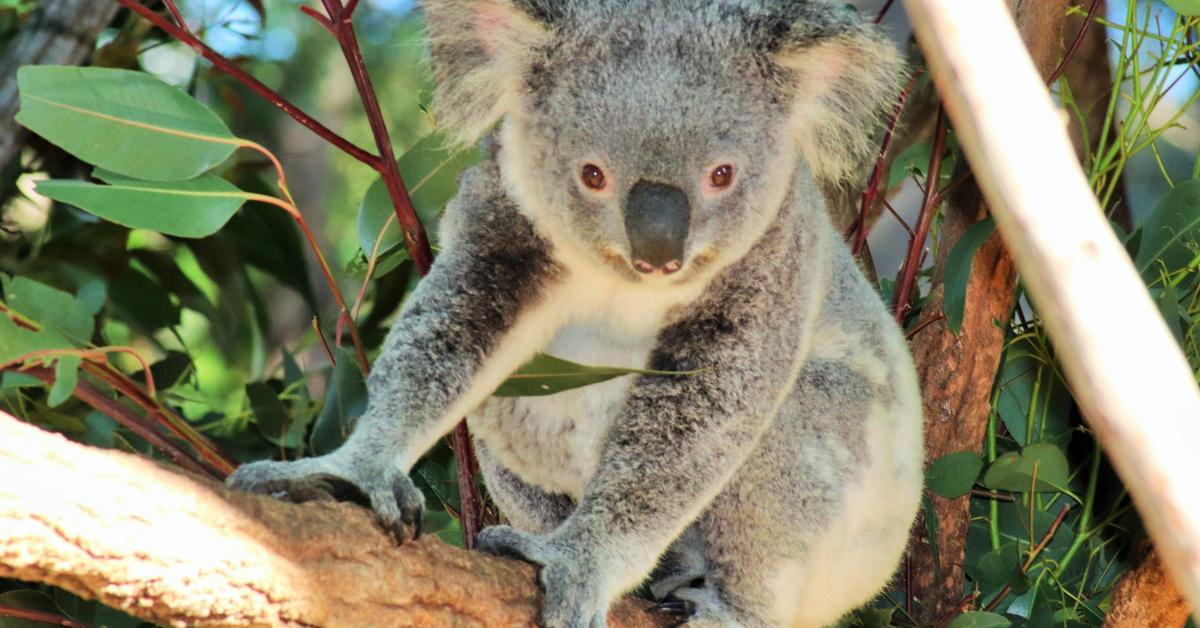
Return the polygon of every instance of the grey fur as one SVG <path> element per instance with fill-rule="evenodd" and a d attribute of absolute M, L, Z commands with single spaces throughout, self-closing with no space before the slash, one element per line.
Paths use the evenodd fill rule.
<path fill-rule="evenodd" d="M 602 627 L 611 600 L 649 576 L 654 594 L 690 603 L 693 625 L 823 626 L 871 598 L 888 582 L 904 547 L 922 487 L 921 417 L 916 378 L 902 336 L 829 222 L 818 186 L 851 178 L 865 162 L 879 113 L 889 109 L 902 70 L 891 46 L 836 2 L 820 0 L 426 0 L 441 116 L 467 139 L 504 119 L 483 164 L 466 174 L 441 226 L 446 248 L 403 311 L 371 375 L 369 408 L 344 447 L 325 457 L 288 463 L 259 462 L 238 469 L 232 484 L 266 492 L 302 492 L 316 479 L 334 477 L 361 488 L 385 525 L 413 522 L 420 497 L 405 475 L 421 453 L 468 412 L 488 486 L 511 525 L 485 529 L 480 547 L 538 563 L 546 592 L 545 625 Z M 690 215 L 682 270 L 669 276 L 644 276 L 631 269 L 630 242 L 641 235 L 624 219 L 629 191 L 643 180 L 685 191 Z M 504 399 L 486 397 L 506 374 L 539 349 L 581 361 L 689 373 L 628 377 L 548 397 Z M 715 164 L 733 164 L 736 182 L 726 190 L 704 187 Z M 604 168 L 607 186 L 598 192 L 579 183 L 580 166 L 587 162 Z"/>

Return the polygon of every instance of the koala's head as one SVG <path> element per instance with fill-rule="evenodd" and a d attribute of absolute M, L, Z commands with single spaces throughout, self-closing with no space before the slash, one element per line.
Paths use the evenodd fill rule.
<path fill-rule="evenodd" d="M 794 180 L 808 180 L 804 168 L 824 184 L 858 179 L 877 150 L 875 139 L 881 114 L 891 110 L 903 70 L 893 46 L 840 2 L 825 0 L 425 0 L 440 121 L 463 141 L 472 141 L 501 119 L 502 172 L 514 198 L 554 241 L 633 280 L 681 282 L 738 259 L 759 239 L 775 218 L 789 193 L 818 194 L 817 188 L 792 190 Z"/>

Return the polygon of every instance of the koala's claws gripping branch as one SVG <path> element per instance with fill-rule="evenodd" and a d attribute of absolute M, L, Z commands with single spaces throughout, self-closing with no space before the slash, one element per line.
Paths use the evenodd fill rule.
<path fill-rule="evenodd" d="M 533 625 L 541 598 L 531 566 L 450 547 L 433 538 L 398 547 L 372 521 L 366 509 L 330 501 L 296 505 L 182 476 L 137 456 L 85 447 L 0 414 L 0 507 L 0 576 L 52 584 L 101 601 L 144 619 L 175 625 L 215 626 L 226 625 Z M 666 624 L 627 601 L 609 615 L 612 626 L 660 626 Z"/>

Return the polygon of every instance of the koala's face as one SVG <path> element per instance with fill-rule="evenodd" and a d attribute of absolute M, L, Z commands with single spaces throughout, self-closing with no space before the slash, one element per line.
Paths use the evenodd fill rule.
<path fill-rule="evenodd" d="M 505 117 L 503 133 L 504 159 L 501 165 L 529 211 L 560 245 L 569 246 L 634 281 L 682 283 L 741 258 L 765 231 L 783 204 L 797 165 L 797 146 L 789 128 L 790 105 L 760 54 L 746 46 L 735 25 L 704 18 L 703 13 L 666 15 L 659 10 L 632 11 L 618 9 L 580 24 L 560 23 L 553 44 L 538 52 L 518 107 Z"/>

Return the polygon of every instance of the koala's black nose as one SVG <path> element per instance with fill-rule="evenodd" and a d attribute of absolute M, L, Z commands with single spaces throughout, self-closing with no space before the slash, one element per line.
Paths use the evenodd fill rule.
<path fill-rule="evenodd" d="M 681 269 L 690 220 L 690 205 L 686 194 L 677 187 L 642 180 L 635 184 L 629 194 L 625 209 L 625 225 L 631 248 L 631 256 L 634 267 L 640 272 L 649 274 L 658 271 L 669 274 Z"/>

